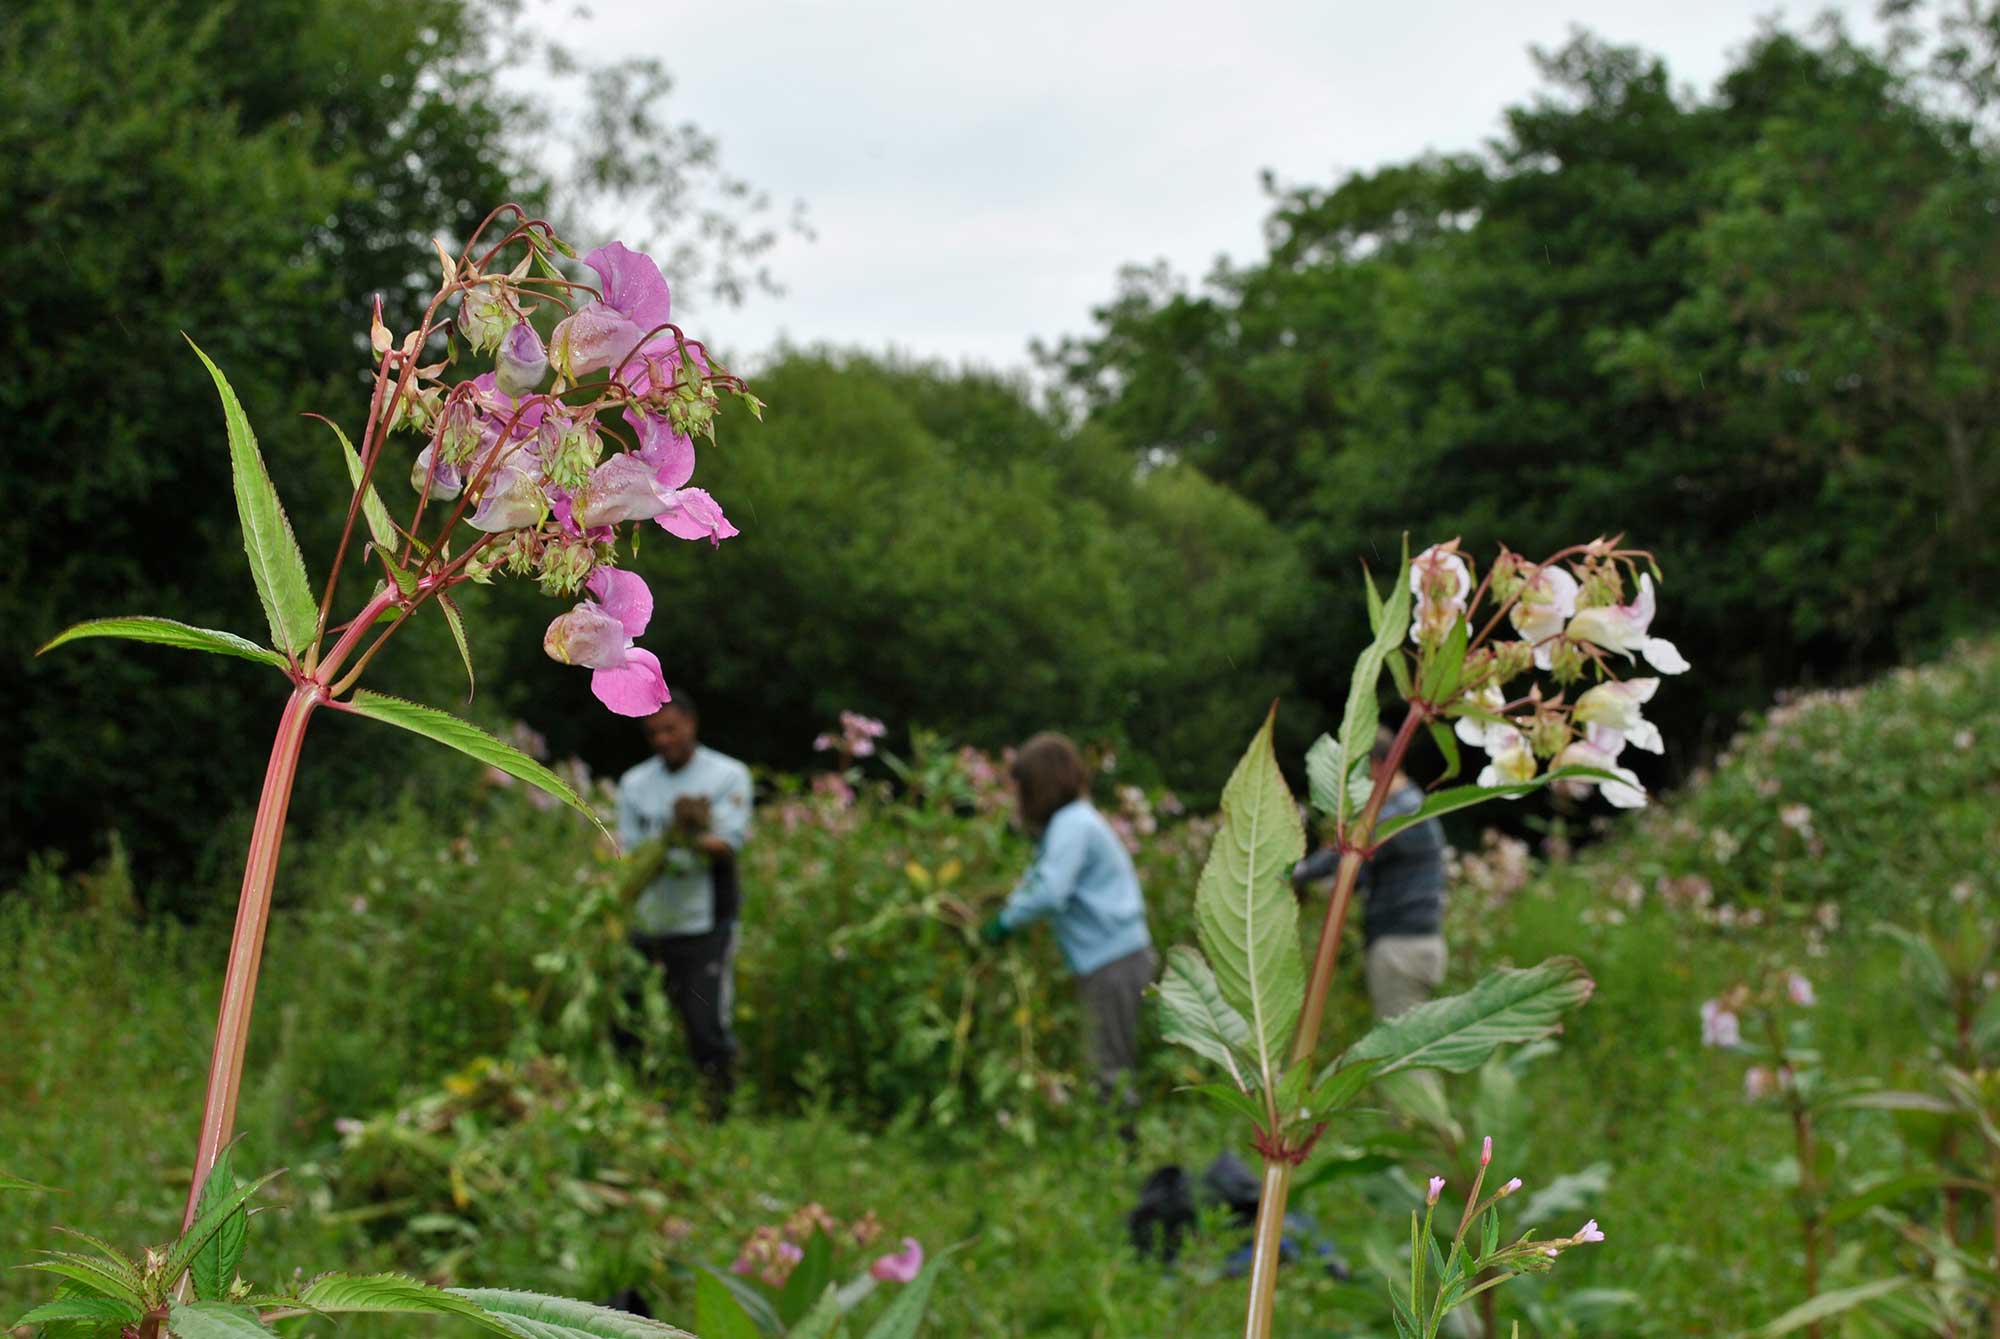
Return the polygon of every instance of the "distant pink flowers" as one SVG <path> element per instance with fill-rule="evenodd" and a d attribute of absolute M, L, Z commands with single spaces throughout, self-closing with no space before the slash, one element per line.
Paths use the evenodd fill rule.
<path fill-rule="evenodd" d="M 869 1267 L 869 1274 L 877 1280 L 908 1284 L 916 1278 L 924 1264 L 924 1252 L 920 1242 L 913 1237 L 906 1237 L 902 1239 L 902 1251 L 879 1256 Z"/>
<path fill-rule="evenodd" d="M 879 720 L 844 709 L 840 714 L 841 734 L 823 733 L 816 737 L 813 747 L 817 751 L 837 751 L 850 758 L 865 758 L 876 752 L 876 741 L 886 735 L 887 727 Z"/>
<path fill-rule="evenodd" d="M 1719 999 L 1710 999 L 1701 1004 L 1702 1034 L 1702 1045 L 1724 1048 L 1733 1048 L 1742 1045 L 1740 1021 L 1736 1013 L 1727 1007 Z"/>

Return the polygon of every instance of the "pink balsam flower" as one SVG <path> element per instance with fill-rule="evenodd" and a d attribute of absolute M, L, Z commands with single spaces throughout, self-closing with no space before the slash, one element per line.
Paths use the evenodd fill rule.
<path fill-rule="evenodd" d="M 924 1262 L 923 1248 L 916 1238 L 904 1237 L 901 1251 L 878 1257 L 869 1267 L 869 1274 L 877 1280 L 907 1283 L 913 1281 L 921 1270 Z"/>
<path fill-rule="evenodd" d="M 1650 677 L 1601 683 L 1585 691 L 1577 700 L 1572 716 L 1573 720 L 1590 727 L 1586 737 L 1615 758 L 1627 742 L 1637 748 L 1657 754 L 1664 753 L 1664 743 L 1657 726 L 1641 717 L 1640 707 L 1654 697 L 1659 685 L 1659 678 Z"/>
<path fill-rule="evenodd" d="M 1735 1013 L 1725 1007 L 1719 1000 L 1711 999 L 1701 1004 L 1702 1032 L 1702 1045 L 1724 1048 L 1732 1048 L 1742 1044 L 1739 1019 Z"/>
<path fill-rule="evenodd" d="M 1634 772 L 1616 765 L 1615 756 L 1599 744 L 1586 739 L 1572 742 L 1562 749 L 1551 762 L 1551 771 L 1572 766 L 1589 768 L 1610 774 L 1615 779 L 1581 778 L 1581 784 L 1597 786 L 1604 799 L 1614 807 L 1632 809 L 1646 807 L 1647 796 L 1644 786 Z"/>
<path fill-rule="evenodd" d="M 550 624 L 544 639 L 545 653 L 559 662 L 592 668 L 592 693 L 613 712 L 634 717 L 650 715 L 671 699 L 657 656 L 633 643 L 649 624 L 654 600 L 641 577 L 619 569 L 599 567 L 592 573 L 587 586 L 596 599 L 583 601 Z"/>
<path fill-rule="evenodd" d="M 562 377 L 571 380 L 608 367 L 617 375 L 649 335 L 670 320 L 670 290 L 655 261 L 614 241 L 587 254 L 582 262 L 599 276 L 603 297 L 587 303 L 556 326 L 550 339 L 549 358 Z"/>

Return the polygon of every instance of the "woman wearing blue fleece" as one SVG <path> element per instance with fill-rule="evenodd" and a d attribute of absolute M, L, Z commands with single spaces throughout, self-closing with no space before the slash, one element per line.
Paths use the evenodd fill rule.
<path fill-rule="evenodd" d="M 1128 1106 L 1137 1105 L 1128 1077 L 1136 1065 L 1140 1002 L 1156 965 L 1140 887 L 1129 853 L 1106 821 L 1088 801 L 1089 776 L 1075 745 L 1064 735 L 1041 732 L 1020 748 L 1010 770 L 1024 830 L 1038 842 L 1035 861 L 981 935 L 995 944 L 1034 919 L 1048 917 L 1076 982 L 1087 1020 L 1087 1051 L 1101 1096 Z"/>

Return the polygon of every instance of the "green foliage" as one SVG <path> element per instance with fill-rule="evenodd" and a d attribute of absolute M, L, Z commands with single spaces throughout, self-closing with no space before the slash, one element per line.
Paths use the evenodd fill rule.
<path fill-rule="evenodd" d="M 1548 1036 L 1559 1027 L 1565 1014 L 1581 1006 L 1590 996 L 1595 985 L 1575 958 L 1555 958 L 1529 969 L 1495 971 L 1464 994 L 1429 1001 L 1375 1027 L 1352 1047 L 1345 1061 L 1377 1060 L 1382 1075 L 1413 1068 L 1463 1073 L 1484 1064 L 1499 1046 L 1532 1042 Z"/>
<path fill-rule="evenodd" d="M 1854 675 L 1992 618 L 1970 595 L 2000 577 L 1994 544 L 1973 516 L 2000 483 L 2000 243 L 1982 210 L 2000 178 L 1991 96 L 1964 93 L 1992 65 L 1994 29 L 1983 6 L 1938 41 L 1900 17 L 1873 51 L 1831 24 L 1801 35 L 1770 26 L 1744 43 L 1713 92 L 1685 96 L 1659 59 L 1585 35 L 1539 57 L 1545 88 L 1513 109 L 1488 153 L 1430 156 L 1322 184 L 1272 184 L 1267 256 L 1218 268 L 1192 290 L 1162 269 L 1127 271 L 1092 333 L 1049 354 L 1088 418 L 1142 458 L 1185 460 L 1262 508 L 1300 547 L 1318 581 L 1345 583 L 1358 560 L 1380 563 L 1402 534 L 1546 552 L 1579 536 L 1626 531 L 1673 575 L 1670 636 L 1701 650 L 1697 673 L 1663 710 L 1671 755 L 1686 759 L 1785 684 Z M 1356 613 L 1322 599 L 1301 638 L 1307 695 L 1334 701 L 1367 634 Z"/>
<path fill-rule="evenodd" d="M 1161 1039 L 1193 1051 L 1225 1068 L 1238 1090 L 1248 1090 L 1260 1076 L 1254 1069 L 1247 1074 L 1239 1063 L 1250 1042 L 1249 1026 L 1240 1013 L 1225 1000 L 1206 961 L 1192 948 L 1177 945 L 1169 950 L 1158 990 Z"/>
<path fill-rule="evenodd" d="M 1297 903 L 1289 889 L 1289 872 L 1305 852 L 1304 835 L 1296 807 L 1277 764 L 1272 742 L 1275 705 L 1223 788 L 1221 821 L 1196 893 L 1196 912 L 1200 940 L 1222 996 L 1248 1025 L 1251 1067 L 1264 1088 L 1270 1089 L 1289 1063 L 1286 1048 L 1297 1023 L 1305 992 L 1305 972 L 1299 949 Z"/>
<path fill-rule="evenodd" d="M 286 662 L 283 656 L 269 649 L 227 632 L 195 627 L 158 617 L 133 616 L 96 619 L 71 625 L 40 648 L 38 654 L 75 640 L 94 637 L 113 637 L 235 656 L 283 668 Z"/>
<path fill-rule="evenodd" d="M 534 786 L 584 814 L 608 839 L 611 835 L 594 808 L 585 802 L 565 781 L 533 758 L 463 719 L 444 711 L 363 689 L 338 706 L 343 710 L 388 723 L 444 744 Z"/>
<path fill-rule="evenodd" d="M 240 1200 L 232 1210 L 223 1210 L 225 1199 L 238 1186 L 231 1170 L 229 1152 L 225 1149 L 211 1169 L 197 1206 L 197 1224 L 208 1220 L 220 1210 L 223 1215 L 220 1225 L 195 1251 L 188 1267 L 197 1299 L 212 1301 L 224 1298 L 236 1279 L 248 1235 L 248 1210 Z"/>
<path fill-rule="evenodd" d="M 273 643 L 296 662 L 317 639 L 318 612 L 300 549 L 241 405 L 222 371 L 190 338 L 189 343 L 212 378 L 223 405 L 238 520 L 252 576 L 271 629 Z"/>

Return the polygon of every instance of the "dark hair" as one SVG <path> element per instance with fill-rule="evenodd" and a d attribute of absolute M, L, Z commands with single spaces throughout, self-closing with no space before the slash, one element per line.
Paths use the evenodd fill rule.
<path fill-rule="evenodd" d="M 683 691 L 674 693 L 672 697 L 659 708 L 659 712 L 678 711 L 695 724 L 699 725 L 700 715 L 698 707 L 690 694 Z"/>
<path fill-rule="evenodd" d="M 1039 838 L 1058 809 L 1088 794 L 1088 774 L 1077 748 L 1067 736 L 1053 732 L 1043 732 L 1035 735 L 1020 747 L 1009 771 L 1017 787 L 1022 822 L 1030 834 Z"/>

